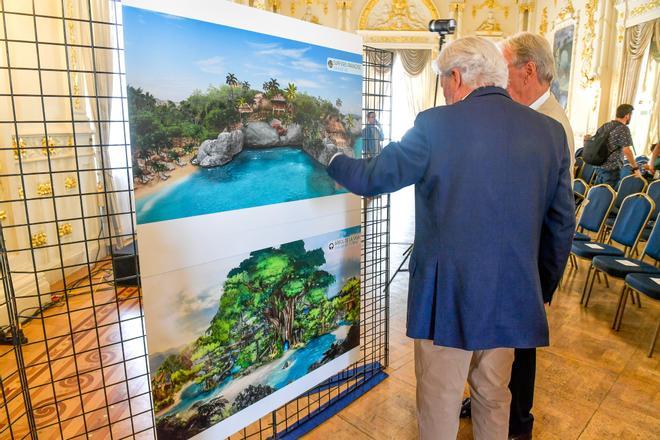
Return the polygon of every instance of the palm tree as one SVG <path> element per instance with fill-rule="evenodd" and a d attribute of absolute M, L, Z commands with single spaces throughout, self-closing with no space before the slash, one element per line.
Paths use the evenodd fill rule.
<path fill-rule="evenodd" d="M 246 91 L 249 91 L 251 86 L 249 82 L 247 81 L 245 81 L 241 83 L 242 88 Z"/>
<path fill-rule="evenodd" d="M 297 88 L 295 84 L 289 83 L 284 91 L 286 99 L 291 103 L 294 100 L 297 95 Z"/>
<path fill-rule="evenodd" d="M 280 85 L 276 79 L 272 78 L 271 79 L 263 84 L 264 91 L 266 91 L 270 98 L 274 95 L 279 91 L 279 87 Z"/>
<path fill-rule="evenodd" d="M 348 115 L 346 118 L 345 123 L 349 131 L 350 131 L 355 124 L 355 121 L 352 114 L 348 114 Z"/>
<path fill-rule="evenodd" d="M 343 104 L 342 100 L 339 98 L 337 98 L 335 103 L 337 108 L 340 109 Z"/>
<path fill-rule="evenodd" d="M 231 94 L 231 99 L 233 102 L 234 98 L 234 94 L 233 91 L 234 87 L 238 86 L 239 83 L 237 77 L 232 73 L 228 73 L 226 77 L 226 84 L 230 86 Z"/>

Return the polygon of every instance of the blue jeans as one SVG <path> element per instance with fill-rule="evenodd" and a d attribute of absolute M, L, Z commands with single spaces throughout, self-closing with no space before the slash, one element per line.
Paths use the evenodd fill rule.
<path fill-rule="evenodd" d="M 620 169 L 610 170 L 598 169 L 597 174 L 595 181 L 596 184 L 607 184 L 611 186 L 615 191 L 620 177 Z"/>

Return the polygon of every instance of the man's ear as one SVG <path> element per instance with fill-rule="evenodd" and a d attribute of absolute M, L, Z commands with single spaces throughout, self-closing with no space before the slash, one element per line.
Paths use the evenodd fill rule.
<path fill-rule="evenodd" d="M 536 71 L 537 69 L 535 63 L 534 63 L 530 61 L 525 64 L 525 70 L 526 76 L 531 77 L 537 76 L 536 75 Z"/>
<path fill-rule="evenodd" d="M 462 79 L 460 71 L 458 69 L 454 68 L 451 72 L 453 82 L 454 80 L 457 87 L 458 89 L 462 84 Z"/>

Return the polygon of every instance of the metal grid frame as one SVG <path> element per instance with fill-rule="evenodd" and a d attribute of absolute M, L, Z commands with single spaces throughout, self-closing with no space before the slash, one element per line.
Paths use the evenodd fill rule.
<path fill-rule="evenodd" d="M 130 260 L 137 268 L 137 255 L 112 257 L 114 244 L 135 239 L 131 164 L 121 22 L 121 0 L 56 0 L 58 13 L 43 13 L 40 1 L 15 2 L 0 0 L 3 32 L 0 36 L 0 48 L 7 60 L 0 67 L 0 75 L 7 75 L 9 90 L 0 90 L 0 98 L 11 104 L 13 120 L 0 121 L 0 127 L 9 125 L 17 146 L 7 146 L 8 139 L 1 140 L 0 155 L 16 154 L 17 170 L 0 169 L 0 186 L 14 179 L 25 192 L 0 199 L 0 211 L 22 212 L 15 218 L 4 219 L 0 225 L 0 273 L 5 294 L 0 297 L 0 307 L 7 309 L 10 345 L 0 345 L 0 438 L 84 438 L 92 435 L 110 439 L 155 437 L 139 278 L 137 288 L 120 286 L 128 279 L 116 277 L 112 270 L 113 261 Z M 235 438 L 275 438 L 287 435 L 316 415 L 362 387 L 387 366 L 389 326 L 389 194 L 362 201 L 363 244 L 362 257 L 361 359 L 357 363 L 231 437 Z M 368 111 L 377 111 L 387 134 L 391 125 L 391 53 L 365 47 L 363 107 L 363 125 Z M 29 158 L 25 159 L 19 143 L 27 126 L 36 127 L 47 143 L 43 146 L 25 146 L 25 152 L 43 152 L 46 170 L 30 171 Z M 40 41 L 39 22 L 46 20 L 61 22 L 62 42 Z M 11 46 L 34 45 L 36 66 L 11 65 L 16 55 Z M 16 117 L 21 98 L 33 98 L 40 107 L 40 118 L 24 120 Z M 49 73 L 66 75 L 66 93 L 46 93 L 42 79 Z M 38 76 L 37 92 L 25 93 L 15 91 L 15 76 L 28 72 Z M 67 124 L 74 141 L 72 145 L 48 145 L 55 124 Z M 65 52 L 66 64 L 58 68 L 42 65 L 42 51 L 57 47 Z M 7 31 L 10 20 L 31 21 L 33 39 L 15 38 Z M 67 100 L 70 118 L 49 118 L 49 98 Z M 97 52 L 111 51 L 120 61 L 112 71 L 97 68 Z M 105 114 L 98 101 L 111 98 L 121 102 L 121 114 L 117 119 Z M 64 222 L 78 224 L 83 233 L 76 240 L 60 235 L 60 228 Z M 67 249 L 76 244 L 84 249 L 82 263 L 65 264 Z M 31 217 L 32 205 L 47 203 L 54 214 L 45 219 Z M 51 188 L 50 194 L 34 195 L 33 177 L 44 177 Z M 19 277 L 32 279 L 35 288 L 28 296 L 17 292 L 16 281 Z M 75 177 L 73 193 L 61 194 L 55 189 L 65 175 Z M 56 231 L 52 243 L 36 243 L 31 238 L 46 228 Z M 76 110 L 79 100 L 87 100 L 95 109 L 84 121 Z M 68 30 L 72 24 L 89 32 L 89 41 L 76 41 Z M 111 44 L 95 44 L 95 35 L 101 30 L 113 30 Z M 108 162 L 109 150 L 122 150 L 125 162 L 119 167 Z M 99 84 L 109 78 L 118 78 L 120 87 L 109 95 Z M 122 126 L 121 140 L 110 142 L 107 130 L 110 123 Z M 64 214 L 61 203 L 76 200 L 80 215 Z M 63 280 L 43 292 L 39 281 L 46 275 Z M 77 64 L 76 52 L 91 52 L 91 64 L 83 68 Z M 96 16 L 98 3 L 108 2 L 110 18 Z M 93 152 L 94 166 L 81 167 L 83 152 Z M 70 151 L 71 167 L 62 169 L 55 163 Z M 38 306 L 22 311 L 20 302 L 31 297 Z M 79 78 L 87 74 L 91 80 L 86 91 L 79 88 Z M 15 259 L 29 254 L 29 267 L 15 265 Z M 40 253 L 54 251 L 48 266 L 44 266 Z M 122 231 L 116 224 L 130 216 L 129 229 Z M 112 180 L 119 175 L 129 184 L 118 188 Z M 6 234 L 27 237 L 28 243 L 8 239 Z M 97 212 L 88 212 L 89 200 L 96 200 Z M 84 186 L 93 174 L 98 187 Z M 92 124 L 92 133 L 78 129 L 85 124 Z M 118 209 L 120 197 L 129 209 Z"/>

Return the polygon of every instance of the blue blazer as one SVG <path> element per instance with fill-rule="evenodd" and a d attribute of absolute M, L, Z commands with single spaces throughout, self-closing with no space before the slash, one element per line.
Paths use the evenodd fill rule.
<path fill-rule="evenodd" d="M 472 350 L 506 347 L 526 348 L 549 345 L 548 328 L 544 307 L 555 290 L 568 258 L 575 226 L 574 203 L 571 185 L 569 151 L 565 133 L 560 123 L 512 100 L 504 89 L 496 87 L 484 87 L 474 91 L 462 101 L 453 105 L 433 108 L 418 114 L 414 125 L 399 142 L 390 143 L 376 158 L 368 160 L 337 156 L 328 167 L 328 174 L 353 193 L 366 196 L 390 192 L 415 184 L 415 242 L 410 262 L 407 331 L 408 337 L 433 340 L 436 345 Z"/>

